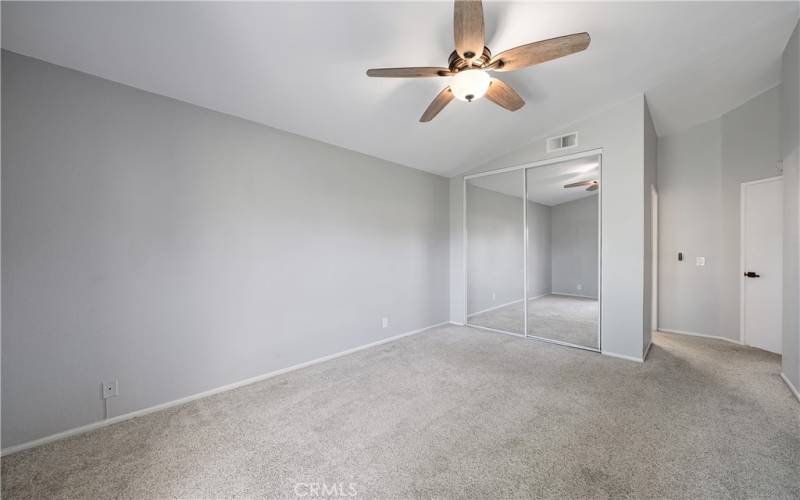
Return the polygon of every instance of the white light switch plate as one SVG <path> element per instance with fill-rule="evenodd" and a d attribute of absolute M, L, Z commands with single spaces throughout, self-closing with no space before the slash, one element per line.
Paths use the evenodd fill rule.
<path fill-rule="evenodd" d="M 705 266 L 706 261 L 705 257 L 696 257 L 696 266 Z"/>

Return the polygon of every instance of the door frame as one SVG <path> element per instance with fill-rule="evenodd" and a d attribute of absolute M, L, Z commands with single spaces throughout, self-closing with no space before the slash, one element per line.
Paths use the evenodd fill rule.
<path fill-rule="evenodd" d="M 658 257 L 658 246 L 659 242 L 658 233 L 658 189 L 652 184 L 650 185 L 651 207 L 651 323 L 650 327 L 652 331 L 658 331 L 658 270 L 659 266 Z"/>
<path fill-rule="evenodd" d="M 746 345 L 745 326 L 745 279 L 744 274 L 746 271 L 746 257 L 745 253 L 746 231 L 745 217 L 747 208 L 746 197 L 747 187 L 755 185 L 783 180 L 783 175 L 779 175 L 752 181 L 741 182 L 740 191 L 740 256 L 739 275 L 740 301 L 739 328 L 740 332 L 739 339 L 739 344 Z"/>

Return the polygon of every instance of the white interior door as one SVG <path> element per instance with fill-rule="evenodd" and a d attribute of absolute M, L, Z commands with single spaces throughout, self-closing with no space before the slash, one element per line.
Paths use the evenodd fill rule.
<path fill-rule="evenodd" d="M 742 319 L 743 340 L 744 344 L 781 354 L 782 338 L 782 205 L 783 190 L 781 177 L 742 184 Z"/>

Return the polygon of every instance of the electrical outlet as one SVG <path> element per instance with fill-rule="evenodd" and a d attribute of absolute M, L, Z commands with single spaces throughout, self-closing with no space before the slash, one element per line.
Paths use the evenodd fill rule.
<path fill-rule="evenodd" d="M 102 387 L 102 399 L 106 399 L 118 396 L 119 392 L 118 391 L 118 381 L 119 380 L 115 379 L 111 381 L 106 381 L 101 383 Z"/>
<path fill-rule="evenodd" d="M 577 289 L 578 291 L 582 291 L 582 284 L 577 284 Z"/>
<path fill-rule="evenodd" d="M 704 257 L 696 257 L 696 266 L 705 266 L 706 262 L 706 258 Z"/>
<path fill-rule="evenodd" d="M 386 329 L 389 325 L 389 318 L 387 317 L 383 317 L 382 320 L 382 328 Z"/>

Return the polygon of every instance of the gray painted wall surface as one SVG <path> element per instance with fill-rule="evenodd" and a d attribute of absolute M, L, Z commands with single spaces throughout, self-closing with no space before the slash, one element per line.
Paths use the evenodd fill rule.
<path fill-rule="evenodd" d="M 599 214 L 598 197 L 595 195 L 550 207 L 552 225 L 551 234 L 552 276 L 552 292 L 587 296 L 598 298 L 598 224 Z M 582 290 L 577 289 L 578 284 L 582 284 Z"/>
<path fill-rule="evenodd" d="M 658 140 L 659 226 L 661 249 L 659 257 L 659 327 L 739 340 L 740 254 L 740 183 L 779 175 L 776 166 L 779 155 L 779 104 L 780 88 L 772 88 L 718 119 Z M 706 267 L 698 267 L 694 263 L 697 256 L 706 256 Z M 685 260 L 679 263 L 676 258 L 677 251 L 684 251 Z"/>
<path fill-rule="evenodd" d="M 467 189 L 468 274 L 468 312 L 472 314 L 497 306 L 523 299 L 523 253 L 523 199 L 468 184 Z M 522 190 L 522 172 L 517 172 L 503 175 L 519 175 L 520 190 Z"/>
<path fill-rule="evenodd" d="M 2 445 L 7 447 L 102 419 L 99 381 L 118 377 L 121 395 L 109 401 L 112 416 L 159 404 L 447 320 L 448 301 L 448 183 L 446 179 L 24 57 L 4 52 L 2 62 Z M 380 329 L 383 316 L 391 317 L 389 329 Z"/>
<path fill-rule="evenodd" d="M 551 293 L 552 289 L 552 267 L 551 252 L 552 244 L 551 240 L 552 228 L 551 218 L 552 214 L 551 207 L 528 200 L 527 220 L 528 224 L 528 297 L 536 297 Z"/>
<path fill-rule="evenodd" d="M 638 95 L 605 111 L 550 133 L 546 137 L 576 131 L 580 134 L 578 149 L 567 152 L 546 153 L 545 136 L 471 170 L 472 173 L 519 165 L 581 151 L 603 148 L 602 253 L 603 270 L 602 293 L 602 317 L 603 351 L 610 353 L 641 359 L 642 354 L 644 234 L 643 165 L 643 130 L 644 96 Z M 451 275 L 451 319 L 462 322 L 464 315 L 464 280 Z M 451 200 L 451 205 L 456 211 L 450 220 L 456 226 L 460 225 L 462 196 L 457 187 L 462 185 L 463 179 L 461 175 L 451 178 L 451 194 L 459 198 Z M 457 269 L 462 265 L 463 242 L 460 232 L 451 230 L 451 256 L 459 261 L 450 265 Z"/>
<path fill-rule="evenodd" d="M 464 265 L 464 246 L 451 244 L 449 246 L 449 315 L 450 321 L 460 324 L 465 321 L 466 307 L 466 287 Z M 450 242 L 462 241 L 464 229 L 464 181 L 461 177 L 449 179 L 449 226 L 450 230 L 449 237 Z"/>
<path fill-rule="evenodd" d="M 644 306 L 643 315 L 643 353 L 645 355 L 651 341 L 651 335 L 653 327 L 653 315 L 658 314 L 652 308 L 653 300 L 653 231 L 652 216 L 653 212 L 652 199 L 652 189 L 657 187 L 657 143 L 658 139 L 646 100 L 645 99 L 644 114 L 644 206 L 644 261 L 643 302 Z"/>
<path fill-rule="evenodd" d="M 784 249 L 783 344 L 782 369 L 784 374 L 792 383 L 796 389 L 800 391 L 800 321 L 798 317 L 800 313 L 800 253 L 797 248 L 800 237 L 800 177 L 798 171 L 800 144 L 800 27 L 796 26 L 782 57 L 781 113 L 782 147 L 781 157 L 783 162 L 784 188 Z"/>
<path fill-rule="evenodd" d="M 719 246 L 720 239 L 721 133 L 719 122 L 715 121 L 696 126 L 681 133 L 660 138 L 658 142 L 659 221 L 659 328 L 718 335 L 719 331 Z M 707 256 L 705 267 L 695 266 L 695 256 Z M 678 251 L 685 257 L 681 263 L 677 260 Z"/>

